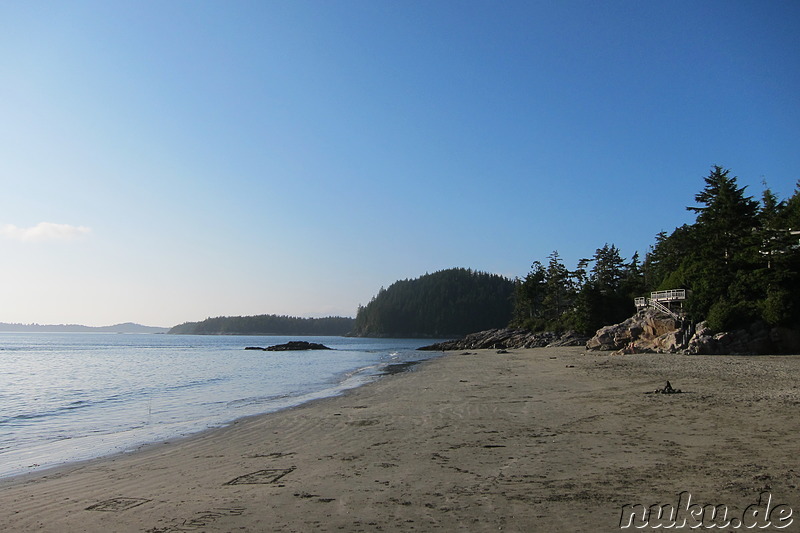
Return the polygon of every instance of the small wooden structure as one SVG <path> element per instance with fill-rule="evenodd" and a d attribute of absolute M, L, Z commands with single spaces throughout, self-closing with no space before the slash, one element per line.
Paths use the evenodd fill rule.
<path fill-rule="evenodd" d="M 637 309 L 651 307 L 667 314 L 676 319 L 680 319 L 683 312 L 683 303 L 687 297 L 687 290 L 683 289 L 673 289 L 669 290 L 651 292 L 650 298 L 641 297 L 633 299 Z"/>

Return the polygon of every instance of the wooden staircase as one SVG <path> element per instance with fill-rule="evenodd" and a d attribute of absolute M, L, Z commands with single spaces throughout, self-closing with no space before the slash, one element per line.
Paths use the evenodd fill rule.
<path fill-rule="evenodd" d="M 684 289 L 672 289 L 672 290 L 652 292 L 649 298 L 639 297 L 634 300 L 637 309 L 648 307 L 652 308 L 677 320 L 681 320 L 681 315 L 674 311 L 670 306 L 677 304 L 682 308 L 683 301 L 685 301 L 687 296 L 687 291 Z"/>

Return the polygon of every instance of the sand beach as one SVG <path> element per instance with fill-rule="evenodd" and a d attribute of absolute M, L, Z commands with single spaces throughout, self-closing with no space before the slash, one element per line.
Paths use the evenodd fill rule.
<path fill-rule="evenodd" d="M 759 527 L 771 518 L 769 530 L 800 531 L 800 516 L 786 517 L 786 508 L 800 513 L 800 356 L 758 356 L 603 355 L 576 348 L 543 348 L 539 349 L 453 353 L 335 397 L 272 414 L 243 419 L 231 425 L 182 440 L 145 447 L 139 451 L 0 480 L 0 531 L 106 532 L 241 531 L 618 531 L 624 505 L 680 505 L 680 494 L 690 494 L 693 503 L 727 506 L 729 530 L 747 530 L 741 520 L 748 506 Z M 757 503 L 768 495 L 772 516 L 759 516 Z M 653 394 L 668 381 L 681 394 Z"/>

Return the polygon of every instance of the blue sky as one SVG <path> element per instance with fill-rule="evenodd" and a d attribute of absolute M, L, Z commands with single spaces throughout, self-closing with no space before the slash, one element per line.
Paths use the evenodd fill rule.
<path fill-rule="evenodd" d="M 616 243 L 626 258 L 653 245 L 655 234 L 693 220 L 688 206 L 714 163 L 730 169 L 759 198 L 763 179 L 781 197 L 789 197 L 800 175 L 800 3 L 789 1 L 624 2 L 368 1 L 260 1 L 2 2 L 0 10 L 0 322 L 110 324 L 125 321 L 167 326 L 211 316 L 271 313 L 301 316 L 352 315 L 383 286 L 445 268 L 462 267 L 523 277 L 532 263 L 557 250 L 570 268 L 606 243 Z"/>

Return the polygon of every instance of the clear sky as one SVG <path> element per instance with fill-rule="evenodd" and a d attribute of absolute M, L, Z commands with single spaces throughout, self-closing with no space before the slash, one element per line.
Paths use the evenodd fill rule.
<path fill-rule="evenodd" d="M 78 1 L 0 1 L 0 322 L 110 324 L 127 321 L 164 326 L 221 315 L 286 314 L 298 316 L 353 315 L 384 285 L 451 267 L 466 267 L 515 277 L 557 249 L 569 269 L 607 242 L 617 244 L 625 258 L 648 251 L 657 233 L 694 220 L 687 210 L 714 163 L 730 169 L 753 196 L 760 197 L 763 179 L 783 199 L 793 193 L 800 167 L 800 1 L 458 1 L 434 0 Z"/>

